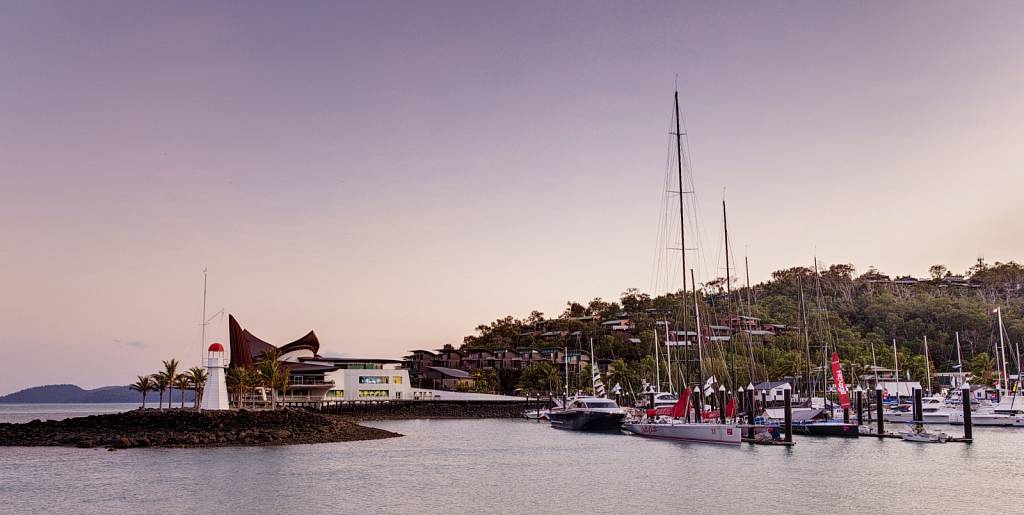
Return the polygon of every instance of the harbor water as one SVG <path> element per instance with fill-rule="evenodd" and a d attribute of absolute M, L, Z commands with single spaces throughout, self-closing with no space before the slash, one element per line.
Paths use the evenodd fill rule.
<path fill-rule="evenodd" d="M 405 434 L 401 439 L 278 447 L 198 449 L 152 449 L 0 448 L 0 511 L 7 513 L 95 512 L 102 513 L 469 513 L 631 513 L 648 512 L 745 513 L 858 513 L 1017 512 L 1024 495 L 1024 428 L 975 428 L 975 443 L 917 444 L 890 439 L 823 439 L 797 436 L 794 448 L 743 445 L 734 447 L 654 441 L 628 435 L 579 433 L 550 429 L 547 424 L 520 420 L 389 420 L 367 424 Z M 0 422 L 21 422 L 35 418 L 60 418 L 63 406 L 0 406 Z M 63 415 L 80 416 L 87 409 L 69 405 Z M 957 436 L 962 428 L 935 426 Z"/>

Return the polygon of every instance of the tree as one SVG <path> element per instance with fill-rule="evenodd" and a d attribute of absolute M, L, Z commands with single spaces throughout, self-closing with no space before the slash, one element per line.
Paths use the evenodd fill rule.
<path fill-rule="evenodd" d="M 282 374 L 287 374 L 282 368 L 280 360 L 280 351 L 274 348 L 261 355 L 257 366 L 258 372 L 263 386 L 271 388 L 271 401 L 272 409 L 277 409 L 277 389 L 279 386 L 286 385 L 287 378 L 282 379 Z"/>
<path fill-rule="evenodd" d="M 635 391 L 633 388 L 634 375 L 631 370 L 623 359 L 618 359 L 611 362 L 608 368 L 607 380 L 609 388 L 613 388 L 617 384 L 627 391 Z"/>
<path fill-rule="evenodd" d="M 169 390 L 168 399 L 168 409 L 170 409 L 173 401 L 173 391 L 175 384 L 174 384 L 177 377 L 178 360 L 174 359 L 169 360 L 164 360 L 163 364 L 166 369 L 162 372 L 166 378 L 167 386 Z"/>
<path fill-rule="evenodd" d="M 559 390 L 561 385 L 561 377 L 554 365 L 548 362 L 541 362 L 529 366 L 523 371 L 517 384 L 518 388 L 535 393 L 545 392 L 551 394 Z"/>
<path fill-rule="evenodd" d="M 968 365 L 970 371 L 976 384 L 991 385 L 993 380 L 993 371 L 995 367 L 995 360 L 990 357 L 987 352 L 981 352 L 973 357 L 970 361 Z"/>
<path fill-rule="evenodd" d="M 184 392 L 191 387 L 190 379 L 188 375 L 183 373 L 179 374 L 175 377 L 174 385 L 178 387 L 179 391 L 180 399 L 180 408 L 184 409 L 185 401 L 185 397 Z"/>
<path fill-rule="evenodd" d="M 229 368 L 225 377 L 225 381 L 227 389 L 232 392 L 237 392 L 237 398 L 236 405 L 239 409 L 244 408 L 244 395 L 247 390 L 249 382 L 249 374 L 247 369 L 239 365 L 236 365 Z"/>
<path fill-rule="evenodd" d="M 929 268 L 929 273 L 930 277 L 934 280 L 939 280 L 945 277 L 949 274 L 948 268 L 945 265 L 938 264 L 934 265 Z"/>
<path fill-rule="evenodd" d="M 204 393 L 205 384 L 208 379 L 208 374 L 206 370 L 200 367 L 192 367 L 187 372 L 189 380 L 195 389 L 194 407 L 197 409 L 201 406 L 201 400 Z"/>
<path fill-rule="evenodd" d="M 140 392 L 142 397 L 142 404 L 141 408 L 145 409 L 145 404 L 147 393 L 155 389 L 154 382 L 150 376 L 142 375 L 137 377 L 137 381 L 129 386 L 130 389 Z"/>
<path fill-rule="evenodd" d="M 158 409 L 163 410 L 163 399 L 165 390 L 167 389 L 170 382 L 164 372 L 158 372 L 150 376 L 155 390 L 159 392 L 159 400 Z M 170 399 L 168 404 L 170 405 Z"/>
<path fill-rule="evenodd" d="M 471 374 L 475 379 L 473 390 L 480 393 L 495 393 L 498 387 L 498 373 L 493 369 L 488 369 L 486 370 L 473 370 Z"/>

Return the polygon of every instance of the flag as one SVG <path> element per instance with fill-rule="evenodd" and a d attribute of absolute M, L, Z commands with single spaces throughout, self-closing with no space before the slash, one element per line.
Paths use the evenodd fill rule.
<path fill-rule="evenodd" d="M 617 382 L 611 390 L 612 394 L 618 395 L 622 393 L 622 388 L 620 384 L 618 383 Z"/>
<path fill-rule="evenodd" d="M 601 378 L 599 367 L 595 365 L 593 368 L 594 372 L 593 375 L 594 391 L 594 395 L 600 397 L 605 397 L 606 393 L 605 387 Z"/>
<path fill-rule="evenodd" d="M 705 398 L 714 394 L 715 390 L 713 386 L 716 381 L 715 376 L 711 375 L 705 383 L 703 387 L 703 391 Z"/>

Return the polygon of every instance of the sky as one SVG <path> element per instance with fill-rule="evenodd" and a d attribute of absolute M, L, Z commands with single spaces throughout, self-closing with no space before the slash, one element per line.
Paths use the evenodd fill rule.
<path fill-rule="evenodd" d="M 87 387 L 127 383 L 173 357 L 192 367 L 200 359 L 203 270 L 208 269 L 208 315 L 224 309 L 259 337 L 281 345 L 315 329 L 325 352 L 371 357 L 401 357 L 406 350 L 460 343 L 478 324 L 536 309 L 555 317 L 569 300 L 613 299 L 629 287 L 656 293 L 679 287 L 653 280 L 656 256 L 673 242 L 660 242 L 673 94 L 678 87 L 688 141 L 694 191 L 686 200 L 699 219 L 700 283 L 722 273 L 720 202 L 727 197 L 733 255 L 749 255 L 751 280 L 762 281 L 774 270 L 819 261 L 921 276 L 936 262 L 960 272 L 982 255 L 989 261 L 1023 260 L 1024 118 L 1024 4 L 1011 2 L 209 2 L 0 2 L 0 317 L 0 394 L 39 384 L 72 383 Z M 227 317 L 213 316 L 205 342 L 227 341 Z"/>

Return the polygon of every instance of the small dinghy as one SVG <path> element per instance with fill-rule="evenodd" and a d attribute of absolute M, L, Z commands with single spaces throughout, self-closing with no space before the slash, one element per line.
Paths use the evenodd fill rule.
<path fill-rule="evenodd" d="M 527 410 L 523 412 L 522 417 L 531 420 L 548 420 L 548 416 L 551 410 L 545 409 L 538 409 L 536 410 Z"/>
<path fill-rule="evenodd" d="M 945 432 L 927 432 L 922 425 L 913 425 L 910 430 L 899 432 L 901 438 L 905 441 L 925 443 L 946 443 L 948 436 Z"/>

